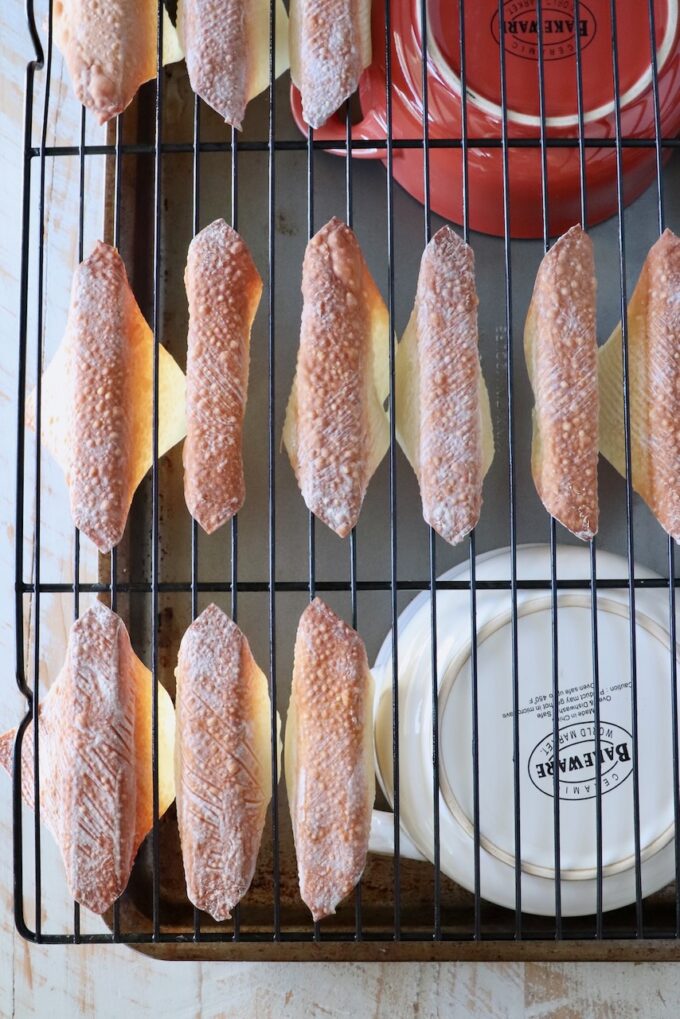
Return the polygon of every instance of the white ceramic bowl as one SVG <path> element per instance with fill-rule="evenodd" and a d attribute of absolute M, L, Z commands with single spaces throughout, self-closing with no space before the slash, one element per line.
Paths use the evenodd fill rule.
<path fill-rule="evenodd" d="M 588 589 L 558 590 L 558 650 L 560 706 L 560 750 L 561 900 L 563 915 L 590 914 L 596 909 L 596 808 L 591 596 Z M 527 912 L 552 916 L 555 910 L 553 760 L 551 592 L 520 588 L 517 598 L 522 909 Z M 515 809 L 513 780 L 512 637 L 510 591 L 477 591 L 480 833 L 481 837 L 480 889 L 482 897 L 512 909 L 515 905 Z M 636 626 L 638 694 L 638 755 L 642 892 L 646 896 L 674 878 L 674 797 L 672 760 L 671 675 L 668 593 L 658 589 L 636 589 Z M 598 626 L 601 732 L 600 736 L 603 836 L 603 909 L 610 910 L 635 900 L 632 707 L 631 703 L 629 594 L 625 587 L 598 591 Z M 440 725 L 440 851 L 442 871 L 467 889 L 474 890 L 474 872 L 470 596 L 468 591 L 437 591 L 438 680 Z M 429 592 L 422 593 L 404 610 L 398 622 L 401 853 L 410 856 L 433 859 L 431 656 L 431 613 Z M 375 662 L 374 728 L 377 777 L 389 801 L 393 802 L 392 755 L 392 639 L 389 633 Z M 517 549 L 517 575 L 522 581 L 550 577 L 549 547 L 537 545 Z M 588 547 L 559 546 L 557 556 L 558 579 L 588 579 L 591 571 Z M 477 580 L 510 580 L 510 557 L 507 548 L 477 558 Z M 375 811 L 370 848 L 381 853 L 392 851 L 393 815 Z M 619 556 L 597 552 L 598 579 L 627 578 L 627 562 Z M 445 573 L 441 579 L 469 579 L 468 563 Z M 657 576 L 636 566 L 636 577 Z"/>

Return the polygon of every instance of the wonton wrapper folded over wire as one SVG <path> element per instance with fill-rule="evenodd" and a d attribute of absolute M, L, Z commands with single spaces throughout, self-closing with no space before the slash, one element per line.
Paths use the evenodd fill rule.
<path fill-rule="evenodd" d="M 307 507 L 341 537 L 347 536 L 356 524 L 368 484 L 389 446 L 389 425 L 383 405 L 389 390 L 389 315 L 367 266 L 354 232 L 335 217 L 308 242 L 304 260 L 302 282 L 303 306 L 297 369 L 289 399 L 282 437 Z"/>
<path fill-rule="evenodd" d="M 246 636 L 222 610 L 212 603 L 194 621 L 181 639 L 177 670 L 177 721 L 175 754 L 177 815 L 189 900 L 197 907 L 210 913 L 216 920 L 227 919 L 250 886 L 256 865 L 268 806 L 272 795 L 271 704 L 267 680 L 255 661 Z"/>
<path fill-rule="evenodd" d="M 44 443 L 61 466 L 69 486 L 74 523 L 104 554 L 118 544 L 123 534 L 133 494 L 152 463 L 153 336 L 135 300 L 122 261 L 116 249 L 98 241 L 93 252 L 75 271 L 66 334 L 42 378 L 42 435 Z M 159 344 L 159 408 L 158 457 L 181 440 L 185 433 L 185 377 L 171 355 Z M 35 430 L 35 392 L 27 400 L 26 424 Z"/>
<path fill-rule="evenodd" d="M 152 779 L 152 675 L 134 653 L 123 620 L 98 601 L 71 626 L 65 663 L 39 708 L 40 810 L 61 851 L 69 890 L 75 901 L 97 913 L 103 913 L 126 888 L 138 848 L 153 826 Z M 174 799 L 173 757 L 175 725 L 174 709 L 166 689 L 158 685 L 158 709 L 159 815 L 163 814 Z M 22 793 L 25 803 L 33 809 L 33 726 L 31 722 L 23 735 L 21 774 Z M 12 775 L 15 729 L 0 736 L 0 764 Z"/>
<path fill-rule="evenodd" d="M 481 370 L 478 347 L 477 298 L 473 250 L 447 225 L 432 237 L 422 256 L 415 306 L 396 355 L 396 417 L 397 437 L 418 478 L 425 521 L 447 541 L 455 545 L 476 526 L 481 512 L 483 480 L 495 455 L 488 393 Z"/>
<path fill-rule="evenodd" d="M 63 55 L 72 80 L 77 99 L 96 115 L 100 124 L 104 124 L 125 110 L 134 98 L 140 86 L 157 75 L 157 30 L 158 0 L 57 0 L 54 5 L 54 35 L 56 44 Z M 163 7 L 163 64 L 169 64 L 181 60 L 183 56 L 175 29 Z"/>
<path fill-rule="evenodd" d="M 295 645 L 294 665 L 284 744 L 286 780 L 296 852 L 301 897 L 311 911 L 315 922 L 335 912 L 338 903 L 354 889 L 365 868 L 375 791 L 372 725 L 373 683 L 362 638 L 317 597 L 300 617 Z"/>
<path fill-rule="evenodd" d="M 667 229 L 649 251 L 628 307 L 628 351 L 632 485 L 648 505 L 665 531 L 676 541 L 680 541 L 680 239 Z M 619 324 L 599 353 L 600 415 L 600 451 L 622 476 L 626 474 L 621 325 Z"/>
<path fill-rule="evenodd" d="M 248 102 L 270 85 L 270 0 L 179 0 L 177 10 L 177 28 L 184 52 L 192 89 L 229 124 L 240 130 Z M 278 78 L 288 67 L 288 16 L 281 0 L 275 0 L 275 74 Z"/>
<path fill-rule="evenodd" d="M 592 243 L 580 225 L 576 225 L 559 238 L 545 255 L 539 268 L 525 325 L 524 344 L 528 372 L 535 398 L 533 417 L 532 472 L 537 491 L 547 511 L 566 528 L 582 540 L 589 540 L 597 533 L 599 514 L 598 491 L 598 385 L 596 311 L 596 282 Z"/>
<path fill-rule="evenodd" d="M 189 249 L 185 277 L 189 308 L 189 323 L 187 357 L 187 435 L 183 451 L 185 500 L 190 513 L 209 535 L 240 510 L 246 497 L 242 453 L 243 427 L 248 387 L 251 327 L 260 301 L 263 284 L 248 248 L 238 233 L 220 218 L 194 236 Z"/>
<path fill-rule="evenodd" d="M 370 65 L 372 57 L 371 26 L 371 0 L 290 0 L 290 57 L 292 82 L 300 89 L 305 122 L 313 128 L 320 128 L 357 89 L 362 72 Z"/>

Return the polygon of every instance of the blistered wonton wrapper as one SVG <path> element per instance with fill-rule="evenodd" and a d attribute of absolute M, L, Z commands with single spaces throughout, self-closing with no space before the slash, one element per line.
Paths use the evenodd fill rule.
<path fill-rule="evenodd" d="M 375 792 L 375 774 L 373 754 L 373 681 L 362 637 L 335 614 L 318 596 L 307 606 L 300 619 L 296 636 L 292 685 L 286 725 L 284 753 L 286 781 L 296 853 L 301 897 L 317 921 L 334 913 L 338 905 L 355 887 L 365 869 Z"/>
<path fill-rule="evenodd" d="M 123 620 L 99 601 L 72 624 L 64 666 L 39 706 L 40 810 L 61 851 L 70 893 L 76 901 L 97 913 L 103 913 L 126 888 L 137 851 L 153 825 L 152 752 L 152 675 L 133 651 Z M 163 814 L 174 800 L 174 764 L 175 712 L 168 692 L 158 685 L 158 767 L 159 815 Z M 34 808 L 34 764 L 33 723 L 26 728 L 22 741 L 21 774 L 22 796 L 28 807 Z M 15 729 L 0 736 L 0 765 L 12 775 Z"/>
<path fill-rule="evenodd" d="M 396 353 L 396 432 L 398 441 L 418 478 L 425 521 L 450 544 L 457 544 L 478 524 L 482 504 L 482 484 L 495 455 L 489 396 L 481 368 L 478 349 L 477 298 L 473 250 L 448 226 L 441 228 L 429 242 L 422 256 L 414 308 Z"/>
<path fill-rule="evenodd" d="M 533 480 L 542 503 L 551 516 L 580 539 L 588 541 L 597 533 L 599 521 L 598 478 L 598 423 L 599 409 L 596 313 L 596 277 L 592 242 L 580 225 L 575 225 L 559 238 L 544 256 L 539 267 L 525 324 L 524 344 L 527 369 L 535 401 L 532 417 L 533 429 L 531 463 Z"/>
<path fill-rule="evenodd" d="M 66 334 L 42 378 L 42 406 L 41 429 L 43 441 L 63 470 L 69 485 L 74 522 L 104 554 L 121 540 L 133 494 L 152 464 L 153 378 L 153 335 L 133 296 L 120 255 L 114 248 L 98 242 L 91 256 L 76 268 Z M 185 436 L 185 376 L 168 351 L 159 343 L 158 378 L 158 456 L 162 455 Z M 27 400 L 26 423 L 35 430 L 35 392 Z"/>
<path fill-rule="evenodd" d="M 182 638 L 177 665 L 177 723 L 175 752 L 177 815 L 189 901 L 218 920 L 227 919 L 252 883 L 269 803 L 272 796 L 271 703 L 267 679 L 255 660 L 244 632 L 220 609 L 212 603 L 195 619 Z"/>
<path fill-rule="evenodd" d="M 270 86 L 270 35 L 271 19 L 270 0 L 179 0 L 177 8 L 177 25 L 180 43 L 184 51 L 192 89 L 228 123 L 240 130 L 247 103 Z M 281 76 L 289 67 L 288 40 L 288 16 L 282 0 L 275 0 L 275 77 Z"/>
<path fill-rule="evenodd" d="M 372 56 L 371 21 L 371 0 L 290 0 L 290 59 L 291 79 L 301 92 L 304 121 L 313 128 L 320 128 L 357 89 L 362 72 L 371 64 Z"/>
<path fill-rule="evenodd" d="M 632 485 L 648 505 L 665 531 L 680 542 L 680 239 L 667 229 L 649 251 L 628 307 L 628 360 Z M 600 450 L 621 475 L 626 476 L 621 327 L 620 323 L 599 353 L 600 417 Z"/>
<path fill-rule="evenodd" d="M 54 5 L 54 40 L 63 56 L 71 78 L 76 98 L 95 115 L 100 124 L 104 124 L 125 110 L 132 101 L 141 85 L 157 76 L 158 7 L 157 0 L 62 0 Z M 164 6 L 162 10 L 162 60 L 165 65 L 181 60 L 183 54 L 176 31 Z"/>
<path fill-rule="evenodd" d="M 288 402 L 282 438 L 307 507 L 341 537 L 346 537 L 356 524 L 368 485 L 389 447 L 389 426 L 384 404 L 389 392 L 389 314 L 363 257 L 357 237 L 349 227 L 334 217 L 309 240 L 304 257 L 302 280 L 303 307 L 296 372 Z"/>

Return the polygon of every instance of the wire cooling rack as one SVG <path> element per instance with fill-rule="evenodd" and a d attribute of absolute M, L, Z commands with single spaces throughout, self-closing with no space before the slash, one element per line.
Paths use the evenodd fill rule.
<path fill-rule="evenodd" d="M 395 334 L 394 156 L 401 149 L 421 150 L 424 193 L 422 240 L 431 239 L 430 152 L 437 147 L 462 151 L 462 234 L 469 240 L 469 151 L 500 148 L 503 168 L 503 284 L 508 456 L 507 487 L 511 568 L 509 581 L 477 580 L 475 533 L 468 538 L 469 580 L 438 580 L 435 532 L 429 531 L 428 577 L 406 580 L 398 575 L 396 446 L 394 420 L 394 341 L 390 349 L 389 546 L 389 576 L 359 580 L 356 532 L 348 538 L 349 580 L 317 580 L 317 538 L 314 516 L 308 515 L 308 577 L 282 580 L 276 568 L 281 528 L 277 528 L 276 471 L 278 440 L 275 423 L 277 169 L 280 153 L 306 152 L 307 236 L 315 233 L 315 170 L 317 153 L 339 144 L 315 138 L 281 138 L 277 131 L 274 47 L 270 46 L 270 77 L 267 138 L 242 140 L 234 130 L 228 140 L 201 140 L 202 102 L 195 97 L 191 142 L 164 140 L 163 36 L 159 30 L 152 141 L 124 141 L 122 116 L 117 119 L 105 144 L 86 143 L 86 111 L 81 112 L 79 145 L 47 145 L 53 54 L 52 6 L 50 2 L 44 50 L 31 1 L 27 1 L 27 23 L 35 53 L 26 70 L 17 436 L 16 591 L 17 684 L 27 703 L 15 746 L 13 792 L 15 922 L 22 936 L 37 943 L 131 943 L 207 955 L 257 957 L 256 945 L 270 958 L 500 957 L 527 950 L 536 957 L 551 951 L 597 958 L 611 953 L 614 942 L 663 943 L 669 958 L 680 935 L 680 898 L 674 889 L 672 906 L 646 917 L 642 889 L 637 714 L 638 688 L 635 615 L 636 590 L 663 587 L 668 593 L 674 789 L 680 789 L 675 642 L 675 552 L 668 538 L 666 578 L 636 578 L 631 473 L 623 155 L 628 147 L 655 150 L 658 229 L 664 231 L 663 158 L 680 140 L 661 137 L 654 1 L 648 1 L 655 134 L 648 138 L 622 136 L 616 0 L 610 0 L 615 137 L 590 139 L 585 132 L 580 38 L 576 32 L 577 136 L 550 138 L 546 126 L 541 0 L 535 2 L 538 31 L 537 82 L 541 127 L 537 138 L 513 138 L 509 133 L 505 46 L 500 44 L 501 131 L 498 137 L 474 138 L 468 132 L 466 77 L 466 2 L 457 0 L 463 121 L 459 137 L 428 137 L 427 1 L 418 0 L 424 46 L 421 84 L 424 115 L 421 137 L 397 138 L 393 136 L 392 3 L 385 4 L 386 136 L 368 141 L 353 139 L 349 103 L 346 111 L 345 218 L 352 225 L 355 204 L 353 150 L 372 148 L 385 153 L 387 296 L 391 337 Z M 282 914 L 281 845 L 281 799 L 275 738 L 277 709 L 277 604 L 290 593 L 349 592 L 352 625 L 360 631 L 359 592 L 387 592 L 394 634 L 401 592 L 429 592 L 431 621 L 433 865 L 426 864 L 429 888 L 417 925 L 402 923 L 403 863 L 400 858 L 399 646 L 392 640 L 392 707 L 394 790 L 394 851 L 387 888 L 389 922 L 367 921 L 361 883 L 356 889 L 351 922 L 316 924 L 286 921 Z M 554 882 L 554 919 L 540 922 L 522 912 L 522 871 L 518 862 L 514 871 L 515 909 L 496 912 L 492 923 L 484 923 L 480 886 L 479 681 L 477 662 L 477 593 L 481 590 L 509 590 L 513 647 L 509 678 L 513 691 L 514 858 L 521 860 L 522 834 L 519 740 L 520 663 L 518 659 L 517 592 L 531 587 L 549 592 L 552 612 L 552 693 L 555 706 L 559 696 L 559 589 L 590 591 L 594 720 L 599 732 L 598 589 L 626 588 L 630 604 L 630 665 L 633 730 L 633 798 L 636 878 L 634 907 L 610 925 L 603 914 L 603 845 L 600 759 L 596 754 L 596 912 L 591 918 L 562 917 L 560 880 Z M 553 147 L 576 148 L 579 156 L 581 224 L 588 227 L 587 148 L 614 148 L 615 155 L 627 477 L 625 488 L 627 577 L 598 580 L 596 539 L 590 542 L 590 578 L 585 580 L 558 578 L 556 522 L 550 519 L 550 574 L 537 582 L 518 578 L 515 380 L 513 364 L 517 334 L 513 320 L 509 151 L 516 146 L 540 150 L 544 251 L 549 245 L 548 150 Z M 52 160 L 75 156 L 79 162 L 79 260 L 83 259 L 86 162 L 92 156 L 108 156 L 112 199 L 110 239 L 118 246 L 121 236 L 123 159 L 153 159 L 152 328 L 155 336 L 150 565 L 149 579 L 121 578 L 115 550 L 98 583 L 80 582 L 80 536 L 75 532 L 72 581 L 44 582 L 41 577 L 41 467 L 40 408 L 45 260 L 46 170 Z M 268 484 L 267 577 L 240 579 L 238 517 L 231 524 L 230 570 L 218 580 L 200 581 L 198 525 L 190 524 L 190 577 L 162 581 L 159 563 L 158 346 L 161 337 L 162 185 L 166 154 L 185 153 L 192 157 L 193 233 L 200 229 L 202 157 L 215 151 L 230 154 L 231 222 L 238 228 L 240 153 L 260 152 L 267 161 L 267 274 L 267 470 Z M 25 596 L 32 596 L 35 649 L 40 649 L 40 597 L 48 592 L 72 597 L 74 619 L 79 615 L 81 594 L 99 594 L 116 610 L 120 594 L 146 595 L 154 688 L 152 725 L 154 826 L 148 840 L 152 902 L 147 924 L 125 923 L 124 895 L 111 911 L 109 933 L 84 933 L 77 903 L 70 931 L 43 930 L 41 919 L 41 866 L 39 718 L 33 711 L 39 685 L 39 653 L 27 671 L 23 647 Z M 232 618 L 238 619 L 240 593 L 260 593 L 267 598 L 273 770 L 268 922 L 248 923 L 237 908 L 231 923 L 217 925 L 195 910 L 190 923 L 163 916 L 158 775 L 159 598 L 188 593 L 194 619 L 201 594 L 229 597 Z M 449 923 L 443 914 L 439 814 L 439 723 L 437 649 L 437 595 L 440 590 L 468 591 L 471 638 L 474 889 L 465 923 Z M 37 389 L 34 562 L 27 563 L 24 552 L 26 441 L 24 423 L 26 391 L 33 383 Z M 34 865 L 29 875 L 24 866 L 24 843 L 29 839 L 21 807 L 21 742 L 29 721 L 34 721 L 35 780 Z M 554 867 L 560 873 L 559 768 L 553 775 Z M 35 74 L 45 76 L 38 144 L 33 137 Z M 33 378 L 28 365 L 29 304 L 34 300 L 37 353 Z M 35 924 L 29 927 L 23 900 L 29 892 L 35 899 Z M 553 739 L 558 747 L 558 709 L 553 710 Z M 312 941 L 321 945 L 321 956 L 301 947 Z M 499 0 L 499 30 L 504 36 L 503 2 Z M 680 849 L 675 845 L 675 870 L 680 876 Z M 271 3 L 270 32 L 274 39 L 275 7 Z M 680 804 L 676 793 L 673 812 L 677 827 Z M 573 0 L 573 17 L 579 21 L 580 1 Z M 32 200 L 37 175 L 38 203 Z M 31 284 L 33 259 L 38 269 Z"/>

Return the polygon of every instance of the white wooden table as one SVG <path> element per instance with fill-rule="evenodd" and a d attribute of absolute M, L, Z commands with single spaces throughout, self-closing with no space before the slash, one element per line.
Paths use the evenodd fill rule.
<path fill-rule="evenodd" d="M 153 961 L 125 947 L 33 947 L 15 934 L 12 914 L 11 817 L 10 783 L 0 775 L 0 1017 L 152 1015 L 211 1017 L 329 1016 L 450 1017 L 603 1017 L 676 1016 L 680 1007 L 680 971 L 671 964 L 359 964 L 167 963 Z M 0 7 L 0 382 L 0 634 L 3 692 L 0 698 L 0 730 L 16 725 L 24 706 L 14 687 L 14 444 L 17 358 L 22 109 L 24 70 L 30 51 L 21 0 L 6 0 Z M 66 313 L 71 272 L 77 260 L 77 160 L 62 160 L 47 172 L 47 225 L 53 236 L 48 249 L 46 352 L 59 341 Z M 70 563 L 72 530 L 65 506 L 63 480 L 46 455 L 42 468 L 46 501 L 42 539 L 44 570 L 59 573 L 61 563 Z M 43 683 L 61 661 L 70 618 L 67 606 L 46 597 L 41 608 L 44 630 L 40 675 Z M 58 855 L 47 832 L 43 840 L 45 913 L 52 920 L 70 916 L 72 907 L 65 892 Z M 55 58 L 54 100 L 73 137 L 77 137 L 77 111 L 68 96 L 60 60 Z M 94 166 L 87 189 L 101 187 L 101 167 Z M 83 551 L 82 577 L 95 569 L 94 558 Z M 87 222 L 86 244 L 98 234 L 99 224 Z M 93 930 L 102 922 L 87 915 L 84 929 Z M 30 533 L 26 548 L 30 563 Z"/>

